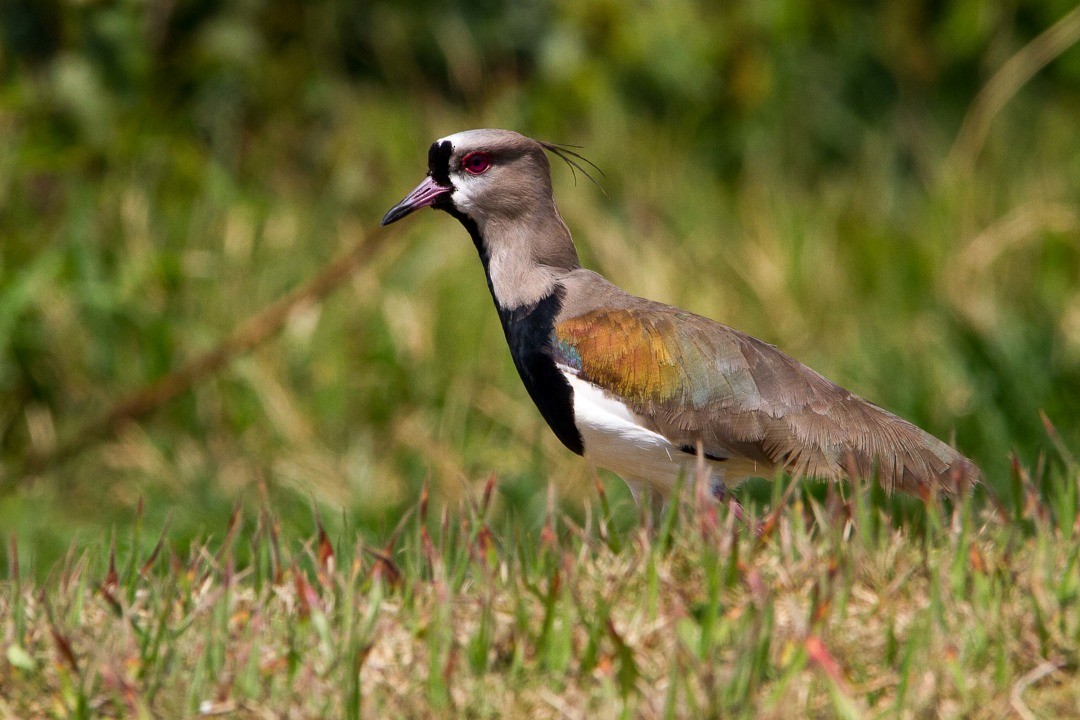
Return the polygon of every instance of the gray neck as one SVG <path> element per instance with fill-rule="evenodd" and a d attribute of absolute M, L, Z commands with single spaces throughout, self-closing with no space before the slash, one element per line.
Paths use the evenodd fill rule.
<path fill-rule="evenodd" d="M 526 212 L 509 219 L 493 218 L 478 226 L 478 245 L 482 258 L 486 255 L 485 266 L 491 291 L 497 305 L 503 310 L 512 310 L 520 307 L 533 305 L 550 295 L 556 289 L 559 279 L 569 272 L 580 267 L 576 251 L 569 231 L 552 202 L 543 212 Z"/>

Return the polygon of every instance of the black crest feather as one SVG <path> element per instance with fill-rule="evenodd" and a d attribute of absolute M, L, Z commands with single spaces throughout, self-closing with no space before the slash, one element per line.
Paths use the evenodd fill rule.
<path fill-rule="evenodd" d="M 576 151 L 580 146 L 559 144 L 543 141 L 538 141 L 541 146 L 565 162 L 570 168 L 576 184 L 576 171 L 579 171 L 607 197 L 605 189 L 581 163 L 585 163 L 603 177 L 606 177 L 603 171 L 594 163 Z"/>

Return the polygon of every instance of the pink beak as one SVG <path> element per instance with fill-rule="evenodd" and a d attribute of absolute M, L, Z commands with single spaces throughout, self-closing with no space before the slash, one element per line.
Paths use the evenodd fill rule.
<path fill-rule="evenodd" d="M 385 226 L 398 220 L 418 209 L 430 206 L 443 196 L 453 191 L 453 187 L 440 185 L 429 175 L 406 197 L 388 211 L 382 219 L 381 225 Z"/>

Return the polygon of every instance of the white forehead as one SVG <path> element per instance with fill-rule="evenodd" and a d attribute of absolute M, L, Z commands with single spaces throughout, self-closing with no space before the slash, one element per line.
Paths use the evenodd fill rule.
<path fill-rule="evenodd" d="M 436 144 L 449 141 L 454 151 L 464 148 L 474 148 L 489 145 L 503 145 L 516 142 L 528 142 L 527 138 L 513 131 L 494 129 L 474 129 L 462 131 L 437 139 Z"/>
<path fill-rule="evenodd" d="M 449 141 L 454 149 L 456 149 L 466 143 L 467 143 L 469 137 L 475 134 L 476 131 L 461 131 L 436 140 L 436 144 L 441 144 L 442 142 Z"/>

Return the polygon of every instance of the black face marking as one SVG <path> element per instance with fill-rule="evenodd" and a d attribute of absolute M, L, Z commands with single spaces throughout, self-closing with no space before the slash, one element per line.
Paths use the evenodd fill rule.
<path fill-rule="evenodd" d="M 704 458 L 712 461 L 721 462 L 728 460 L 730 458 L 721 457 L 708 452 L 703 453 Z M 683 452 L 695 456 L 697 455 L 697 451 L 696 447 L 689 445 L 684 445 L 679 448 Z"/>
<path fill-rule="evenodd" d="M 584 455 L 584 441 L 574 422 L 573 391 L 569 383 L 558 369 L 552 354 L 551 339 L 553 334 L 555 318 L 561 309 L 564 292 L 561 287 L 533 305 L 508 310 L 500 306 L 495 296 L 489 270 L 490 256 L 474 220 L 451 205 L 439 206 L 460 222 L 469 233 L 479 254 L 513 360 L 523 383 L 531 398 L 558 439 L 570 450 L 579 455 Z"/>
<path fill-rule="evenodd" d="M 430 146 L 428 158 L 429 174 L 438 184 L 445 186 L 452 186 L 449 174 L 449 165 L 453 149 L 449 140 L 444 140 L 441 142 L 435 142 Z"/>

